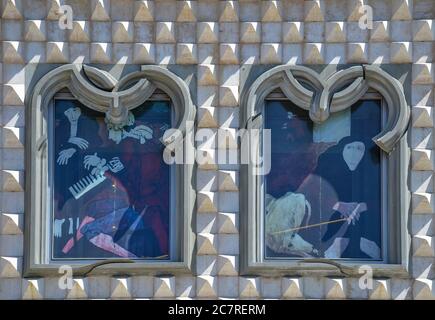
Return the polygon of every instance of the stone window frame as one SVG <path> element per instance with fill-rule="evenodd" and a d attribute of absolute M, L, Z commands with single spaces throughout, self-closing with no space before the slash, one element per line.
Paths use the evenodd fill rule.
<path fill-rule="evenodd" d="M 47 205 L 48 167 L 48 110 L 56 95 L 66 89 L 76 99 L 88 108 L 105 114 L 106 121 L 109 125 L 122 127 L 128 119 L 128 110 L 138 107 L 151 98 L 157 88 L 171 99 L 171 106 L 174 110 L 174 130 L 162 138 L 163 143 L 169 150 L 171 145 L 183 146 L 184 156 L 188 158 L 194 157 L 194 145 L 192 140 L 194 135 L 194 123 L 196 111 L 186 82 L 167 69 L 153 65 L 142 65 L 140 71 L 132 72 L 118 81 L 107 72 L 90 66 L 79 64 L 67 64 L 58 67 L 44 75 L 35 85 L 31 96 L 27 103 L 26 118 L 26 142 L 25 157 L 26 161 L 25 230 L 25 248 L 24 277 L 59 275 L 59 266 L 70 265 L 74 276 L 85 276 L 89 273 L 111 275 L 117 274 L 136 275 L 191 274 L 194 249 L 193 213 L 195 204 L 195 192 L 193 183 L 194 171 L 194 164 L 175 164 L 175 204 L 179 223 L 176 227 L 177 257 L 175 261 L 113 259 L 80 260 L 76 259 L 54 261 L 50 259 L 47 241 L 49 239 Z"/>
<path fill-rule="evenodd" d="M 365 65 L 353 66 L 336 72 L 331 75 L 324 73 L 319 74 L 306 66 L 285 65 L 275 67 L 261 74 L 247 89 L 242 99 L 241 122 L 247 129 L 263 129 L 264 102 L 273 91 L 281 90 L 283 95 L 298 107 L 308 111 L 311 121 L 319 123 L 325 121 L 331 113 L 338 112 L 350 107 L 364 96 L 370 89 L 380 94 L 387 111 L 387 118 L 382 131 L 372 139 L 385 154 L 387 165 L 387 194 L 382 195 L 387 203 L 389 228 L 388 241 L 388 263 L 379 263 L 368 261 L 349 261 L 320 258 L 299 258 L 283 260 L 264 259 L 263 225 L 262 219 L 264 215 L 263 202 L 262 176 L 254 174 L 256 170 L 252 161 L 241 165 L 240 176 L 240 201 L 241 223 L 240 259 L 241 275 L 286 276 L 361 276 L 358 269 L 363 265 L 371 266 L 374 277 L 409 277 L 409 260 L 410 238 L 408 227 L 408 218 L 410 199 L 410 192 L 407 184 L 410 152 L 406 135 L 410 117 L 410 108 L 406 100 L 403 86 L 399 81 L 376 65 Z M 259 147 L 253 145 L 248 152 L 259 159 L 253 163 L 260 163 L 261 152 Z"/>

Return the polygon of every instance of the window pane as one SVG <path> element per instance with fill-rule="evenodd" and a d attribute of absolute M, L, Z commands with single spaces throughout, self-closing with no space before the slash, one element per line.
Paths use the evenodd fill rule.
<path fill-rule="evenodd" d="M 109 131 L 104 120 L 104 114 L 93 111 L 74 100 L 56 99 L 52 113 L 53 121 L 51 146 L 53 151 L 51 160 L 53 209 L 52 236 L 52 258 L 105 258 L 116 257 L 169 259 L 169 253 L 171 197 L 170 186 L 170 167 L 163 162 L 162 154 L 164 147 L 160 140 L 164 131 L 171 125 L 171 112 L 170 103 L 165 101 L 149 102 L 131 111 L 129 118 L 129 125 L 121 131 Z"/>
<path fill-rule="evenodd" d="M 271 129 L 272 139 L 271 172 L 265 178 L 265 254 L 267 258 L 306 257 L 347 258 L 366 260 L 382 260 L 381 232 L 382 228 L 381 177 L 382 170 L 380 150 L 371 139 L 381 131 L 381 100 L 362 100 L 347 110 L 333 114 L 325 123 L 315 124 L 309 119 L 308 112 L 299 108 L 287 101 L 267 101 L 265 108 L 265 128 Z"/>

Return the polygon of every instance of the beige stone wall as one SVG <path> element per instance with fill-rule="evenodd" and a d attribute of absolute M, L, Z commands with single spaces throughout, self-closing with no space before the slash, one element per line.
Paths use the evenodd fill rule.
<path fill-rule="evenodd" d="M 0 299 L 43 298 L 51 299 L 78 298 L 306 298 L 435 299 L 435 229 L 433 132 L 434 80 L 435 0 L 341 0 L 225 1 L 209 0 L 187 1 L 79 0 L 1 0 L 0 115 Z M 197 276 L 175 277 L 137 277 L 124 278 L 93 276 L 75 280 L 72 290 L 59 290 L 57 278 L 22 279 L 24 202 L 24 114 L 27 89 L 26 74 L 32 71 L 35 63 L 162 64 L 196 65 L 198 127 L 225 128 L 234 134 L 239 125 L 238 118 L 240 105 L 239 84 L 241 67 L 250 64 L 336 64 L 355 63 L 412 64 L 412 82 L 410 144 L 413 149 L 409 179 L 412 201 L 408 230 L 412 238 L 410 279 L 376 279 L 372 290 L 359 290 L 358 279 L 341 279 L 313 277 L 289 278 L 238 277 L 239 251 L 239 230 L 238 175 L 237 167 L 203 166 L 197 172 L 197 210 L 196 214 L 197 256 L 194 270 Z M 73 9 L 73 30 L 61 30 L 58 25 L 58 6 L 69 3 Z M 374 22 L 372 31 L 358 28 L 359 7 L 363 4 L 372 5 Z M 207 143 L 199 148 L 210 149 Z"/>

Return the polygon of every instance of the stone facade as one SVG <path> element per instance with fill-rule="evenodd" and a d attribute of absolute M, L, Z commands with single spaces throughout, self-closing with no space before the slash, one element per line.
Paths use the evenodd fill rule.
<path fill-rule="evenodd" d="M 228 1 L 206 0 L 191 1 L 75 0 L 1 0 L 0 116 L 0 168 L 0 299 L 160 298 L 199 299 L 208 298 L 357 299 L 435 299 L 435 220 L 433 139 L 435 91 L 435 68 L 433 64 L 435 53 L 435 0 L 338 0 Z M 196 79 L 194 102 L 197 107 L 197 128 L 225 128 L 233 137 L 240 124 L 238 120 L 241 100 L 240 76 L 243 67 L 259 64 L 275 65 L 282 64 L 412 64 L 411 108 L 412 112 L 408 137 L 412 155 L 408 185 L 412 195 L 408 229 L 411 239 L 409 279 L 390 278 L 374 279 L 373 289 L 361 290 L 358 285 L 358 278 L 305 277 L 239 277 L 239 215 L 239 180 L 237 167 L 206 164 L 197 169 L 196 252 L 192 275 L 156 277 L 146 276 L 118 277 L 92 276 L 74 279 L 72 289 L 61 290 L 57 278 L 22 278 L 23 244 L 25 161 L 24 157 L 25 103 L 31 88 L 29 77 L 37 64 L 83 63 L 105 66 L 118 78 L 128 65 L 155 64 L 194 68 Z M 373 30 L 363 30 L 358 26 L 359 8 L 365 3 L 373 8 Z M 59 6 L 69 4 L 73 10 L 72 30 L 59 29 Z M 237 148 L 236 140 L 213 147 L 214 141 L 208 141 L 196 147 L 212 154 L 216 148 Z"/>

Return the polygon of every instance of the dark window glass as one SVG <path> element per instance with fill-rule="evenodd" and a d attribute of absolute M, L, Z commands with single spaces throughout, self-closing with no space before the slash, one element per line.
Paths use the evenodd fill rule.
<path fill-rule="evenodd" d="M 266 101 L 265 110 L 265 128 L 271 129 L 272 140 L 271 171 L 265 178 L 265 258 L 315 257 L 369 260 L 382 260 L 382 211 L 381 193 L 382 163 L 380 150 L 371 139 L 381 131 L 381 100 L 362 100 L 347 110 L 332 114 L 328 120 L 321 124 L 315 124 L 308 118 L 308 112 L 299 108 L 287 101 Z"/>
<path fill-rule="evenodd" d="M 171 126 L 171 110 L 169 101 L 148 102 L 130 112 L 128 125 L 119 131 L 108 130 L 103 114 L 87 108 L 77 101 L 65 99 L 56 99 L 51 113 L 53 119 L 52 134 L 50 144 L 53 156 L 50 167 L 53 200 L 52 243 L 52 259 L 74 258 L 83 259 L 113 258 L 117 257 L 151 259 L 169 259 L 171 196 L 171 181 L 170 167 L 163 162 L 162 154 L 164 147 L 160 140 L 164 131 Z"/>

